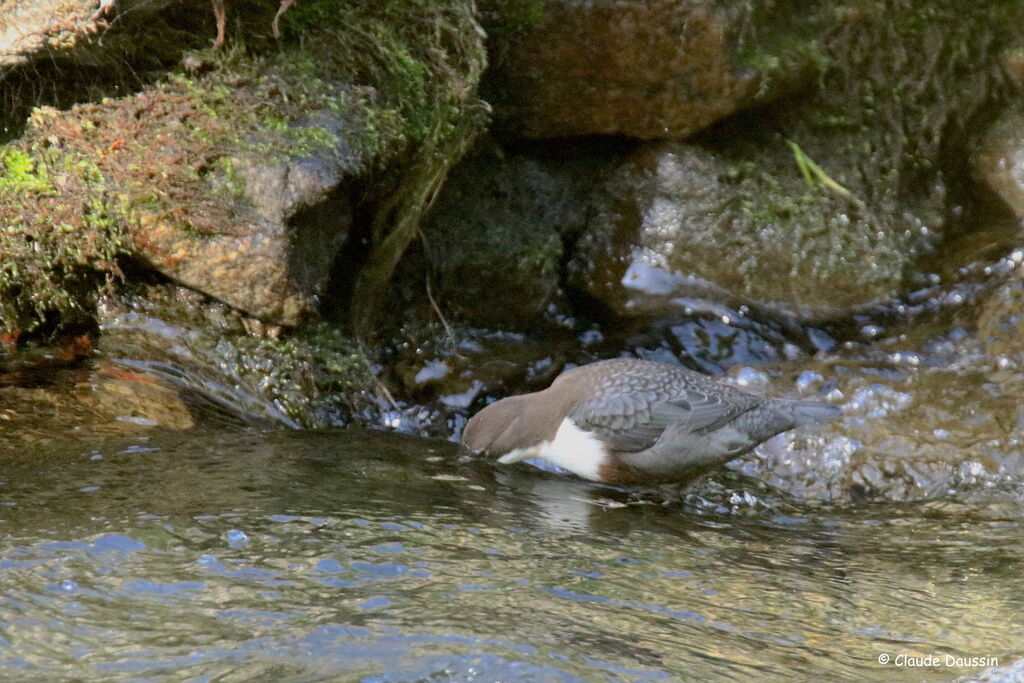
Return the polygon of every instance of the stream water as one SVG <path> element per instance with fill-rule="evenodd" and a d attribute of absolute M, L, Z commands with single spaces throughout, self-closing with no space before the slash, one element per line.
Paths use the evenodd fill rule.
<path fill-rule="evenodd" d="M 800 503 L 738 472 L 724 472 L 685 491 L 634 492 L 598 486 L 538 470 L 461 462 L 451 443 L 377 432 L 230 431 L 209 434 L 161 432 L 108 439 L 99 450 L 70 441 L 6 460 L 0 483 L 0 674 L 4 680 L 132 680 L 447 681 L 1020 680 L 1024 675 L 1024 531 L 1020 496 L 998 487 L 911 504 Z"/>
<path fill-rule="evenodd" d="M 622 353 L 696 365 L 730 382 L 765 394 L 828 400 L 844 408 L 844 419 L 781 435 L 714 475 L 684 488 L 642 491 L 600 486 L 536 468 L 461 460 L 452 442 L 384 431 L 288 429 L 275 404 L 241 388 L 238 373 L 209 371 L 231 365 L 229 356 L 188 343 L 196 333 L 139 314 L 105 325 L 103 341 L 130 330 L 150 333 L 170 358 L 131 344 L 112 345 L 80 361 L 46 351 L 0 358 L 0 680 L 367 681 L 1024 681 L 1024 410 L 1019 399 L 1024 388 L 1024 281 L 1017 272 L 1024 253 L 1016 248 L 891 308 L 857 319 L 853 333 L 777 328 L 736 319 L 699 319 L 641 336 L 585 342 L 592 359 Z M 407 375 L 441 367 L 470 384 L 466 392 L 380 414 L 376 423 L 393 429 L 426 424 L 418 413 L 435 411 L 444 437 L 457 432 L 493 368 L 527 369 L 540 389 L 572 355 L 559 347 L 506 336 L 460 347 L 464 356 L 414 357 Z"/>

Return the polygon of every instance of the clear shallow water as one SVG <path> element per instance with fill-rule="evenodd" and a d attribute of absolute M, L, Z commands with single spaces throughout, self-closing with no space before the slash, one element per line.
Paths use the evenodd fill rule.
<path fill-rule="evenodd" d="M 8 456 L 0 482 L 0 677 L 10 679 L 453 681 L 824 680 L 950 680 L 987 674 L 1013 681 L 1012 665 L 1024 658 L 1024 534 L 1019 497 L 1008 490 L 915 504 L 842 506 L 795 504 L 754 481 L 726 473 L 676 498 L 622 492 L 540 472 L 457 463 L 451 444 L 372 433 L 230 433 L 211 436 L 133 437 L 99 451 L 53 448 L 45 455 Z M 936 667 L 879 664 L 881 656 L 937 657 Z M 966 666 L 946 666 L 946 656 L 996 658 Z"/>

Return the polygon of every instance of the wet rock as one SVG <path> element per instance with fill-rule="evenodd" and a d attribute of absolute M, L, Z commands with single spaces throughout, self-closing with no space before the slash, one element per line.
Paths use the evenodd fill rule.
<path fill-rule="evenodd" d="M 1024 659 L 1018 659 L 1007 664 L 992 666 L 976 674 L 964 677 L 960 680 L 970 683 L 1010 683 L 1021 680 L 1024 676 Z"/>
<path fill-rule="evenodd" d="M 1018 110 L 1006 114 L 1001 118 L 984 134 L 973 160 L 975 178 L 999 198 L 1019 220 L 1024 221 L 1024 113 Z"/>
<path fill-rule="evenodd" d="M 180 287 L 153 287 L 132 296 L 106 297 L 100 309 L 101 334 L 98 352 L 128 373 L 156 379 L 180 393 L 204 421 L 284 427 L 321 427 L 346 424 L 373 402 L 370 392 L 373 382 L 368 360 L 357 345 L 323 325 L 310 326 L 287 338 L 256 338 L 247 332 L 244 319 L 225 305 L 211 302 L 197 293 Z"/>
<path fill-rule="evenodd" d="M 203 422 L 202 413 L 194 403 L 190 403 L 185 392 L 156 374 L 101 360 L 97 366 L 87 397 L 84 402 L 99 413 L 110 416 L 110 423 L 127 431 L 130 427 L 141 428 L 159 427 L 164 429 L 183 430 L 191 429 Z"/>
<path fill-rule="evenodd" d="M 482 3 L 482 20 L 492 39 L 491 54 L 493 67 L 485 85 L 485 98 L 493 104 L 499 126 L 531 138 L 588 135 L 622 135 L 645 138 L 682 138 L 741 108 L 766 101 L 813 77 L 817 12 L 804 4 L 785 21 L 777 20 L 787 12 L 776 7 L 762 12 L 751 8 L 751 3 L 677 2 L 672 1 L 597 3 L 574 0 L 547 0 L 543 2 Z"/>
<path fill-rule="evenodd" d="M 403 329 L 401 341 L 394 343 L 388 351 L 386 376 L 394 402 L 376 418 L 381 425 L 392 429 L 456 439 L 468 415 L 476 410 L 475 406 L 506 395 L 545 388 L 568 363 L 580 358 L 577 342 L 572 334 L 565 331 L 539 339 L 519 333 L 487 330 L 454 325 L 449 336 L 435 326 L 412 331 Z"/>
<path fill-rule="evenodd" d="M 67 336 L 54 340 L 53 344 L 46 346 L 29 345 L 19 348 L 17 336 L 4 339 L 0 347 L 0 385 L 13 384 L 25 384 L 30 385 L 46 381 L 34 379 L 38 376 L 44 376 L 48 372 L 65 368 L 73 367 L 94 354 L 94 340 L 87 334 Z"/>
<path fill-rule="evenodd" d="M 844 420 L 818 428 L 797 430 L 774 438 L 731 466 L 797 498 L 826 501 L 856 501 L 875 500 L 906 501 L 942 498 L 952 493 L 1019 484 L 1024 476 L 1024 456 L 1019 448 L 1024 441 L 1024 415 L 1014 399 L 1019 389 L 982 369 L 967 367 L 929 367 L 839 363 L 814 370 L 826 378 L 830 398 L 844 409 Z"/>
<path fill-rule="evenodd" d="M 13 434 L 13 438 L 46 441 L 57 439 L 68 430 L 84 439 L 138 433 L 153 428 L 177 430 L 191 429 L 201 422 L 198 405 L 189 401 L 187 394 L 156 374 L 98 357 L 91 340 L 84 336 L 61 340 L 60 346 L 27 348 L 0 355 L 0 394 L 5 410 L 0 417 L 6 424 L 5 434 Z"/>
<path fill-rule="evenodd" d="M 861 359 L 859 365 L 837 363 L 833 391 L 841 393 L 849 416 L 844 431 L 850 457 L 844 468 L 853 485 L 846 490 L 856 498 L 878 497 L 899 500 L 922 497 L 941 497 L 959 491 L 1019 490 L 1024 477 L 1024 416 L 1017 398 L 1024 389 L 1024 350 L 1021 345 L 1024 290 L 1019 270 L 1024 254 L 1018 248 L 994 265 L 990 277 L 1002 282 L 962 302 L 957 312 L 922 316 L 915 327 L 876 343 L 882 346 Z M 935 336 L 936 327 L 944 331 Z"/>
<path fill-rule="evenodd" d="M 83 450 L 91 449 L 106 440 L 127 436 L 139 436 L 155 429 L 179 431 L 191 429 L 209 421 L 202 418 L 202 411 L 176 387 L 157 376 L 99 359 L 79 363 L 73 367 L 37 366 L 30 375 L 0 374 L 0 423 L 4 436 L 0 449 L 6 457 L 38 456 L 42 449 L 79 445 Z M 226 423 L 222 417 L 217 423 L 222 426 Z M 236 421 L 234 426 L 242 426 L 244 422 Z"/>
<path fill-rule="evenodd" d="M 982 362 L 998 372 L 1004 373 L 1007 379 L 1012 378 L 1024 379 L 1024 326 L 1024 280 L 1018 270 L 1012 278 L 992 291 L 982 304 L 978 315 L 976 339 L 982 358 Z M 1020 257 L 1024 257 L 1024 253 L 1015 252 Z"/>
<path fill-rule="evenodd" d="M 664 318 L 703 306 L 756 307 L 788 316 L 825 318 L 900 292 L 914 256 L 913 242 L 905 228 L 914 227 L 914 220 L 874 216 L 843 200 L 803 187 L 794 164 L 788 167 L 767 148 L 746 147 L 746 158 L 687 143 L 660 143 L 643 146 L 618 171 L 599 196 L 588 228 L 578 241 L 569 268 L 570 282 L 621 316 Z M 775 180 L 767 183 L 761 169 L 773 168 Z"/>

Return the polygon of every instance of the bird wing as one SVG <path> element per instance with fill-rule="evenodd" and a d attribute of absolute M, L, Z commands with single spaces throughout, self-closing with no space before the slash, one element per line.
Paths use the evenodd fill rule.
<path fill-rule="evenodd" d="M 723 424 L 756 405 L 758 399 L 743 392 L 730 392 L 729 400 L 724 400 L 720 391 L 711 391 L 699 386 L 677 386 L 642 374 L 617 373 L 598 385 L 589 398 L 576 404 L 568 415 L 579 428 L 593 432 L 614 450 L 633 452 L 643 451 L 653 446 L 671 424 L 676 436 L 710 430 Z M 737 400 L 739 396 L 748 396 L 749 400 Z"/>

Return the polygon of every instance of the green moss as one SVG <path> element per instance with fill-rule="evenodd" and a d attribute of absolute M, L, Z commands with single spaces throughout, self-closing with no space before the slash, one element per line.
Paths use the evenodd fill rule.
<path fill-rule="evenodd" d="M 337 416 L 350 416 L 355 415 L 367 408 L 375 381 L 371 368 L 371 361 L 362 345 L 350 337 L 343 334 L 336 328 L 324 323 L 315 323 L 302 330 L 301 339 L 311 357 L 317 391 L 319 396 L 319 405 L 328 407 L 334 411 L 325 421 L 331 424 L 337 423 Z"/>
<path fill-rule="evenodd" d="M 728 18 L 727 23 L 732 28 L 729 43 L 734 62 L 739 66 L 755 70 L 759 74 L 761 96 L 803 85 L 806 81 L 805 74 L 824 74 L 833 62 L 821 43 L 821 37 L 832 24 L 833 14 L 828 4 L 813 0 L 763 0 L 751 3 L 738 3 L 726 0 L 716 3 L 719 11 Z"/>
<path fill-rule="evenodd" d="M 483 0 L 479 3 L 482 19 L 490 30 L 512 32 L 525 31 L 539 24 L 543 18 L 546 4 L 543 0 Z"/>
<path fill-rule="evenodd" d="M 365 238 L 369 246 L 366 262 L 353 282 L 350 319 L 361 335 L 371 331 L 394 268 L 415 235 L 425 209 L 455 162 L 462 156 L 487 122 L 486 107 L 474 94 L 486 61 L 481 32 L 474 16 L 472 3 L 454 0 L 418 3 L 380 3 L 379 7 L 358 11 L 319 4 L 297 9 L 291 21 L 321 22 L 323 11 L 342 12 L 346 39 L 337 41 L 336 50 L 323 58 L 335 60 L 340 68 L 355 74 L 358 82 L 373 83 L 373 91 L 365 94 L 367 116 L 362 120 L 367 141 L 377 149 L 393 149 L 404 160 L 377 178 L 377 192 L 384 198 L 376 205 Z"/>
<path fill-rule="evenodd" d="M 295 68 L 306 69 L 325 62 L 338 72 L 351 74 L 356 84 L 373 86 L 360 101 L 369 115 L 366 124 L 381 144 L 431 145 L 452 134 L 466 133 L 462 124 L 470 124 L 469 130 L 478 129 L 484 122 L 483 107 L 472 95 L 485 63 L 482 44 L 470 3 L 456 0 L 434 0 L 420 3 L 380 3 L 375 6 L 350 6 L 329 2 L 314 2 L 297 5 L 284 16 L 285 29 L 298 35 L 312 27 L 322 36 L 325 49 L 316 53 L 308 63 L 295 63 Z"/>
<path fill-rule="evenodd" d="M 316 323 L 305 327 L 296 335 L 281 339 L 260 338 L 244 335 L 233 337 L 230 347 L 220 343 L 211 355 L 222 358 L 219 367 L 236 381 L 253 393 L 272 403 L 298 425 L 308 428 L 322 428 L 347 422 L 368 407 L 374 382 L 370 361 L 363 349 L 356 341 L 324 323 Z"/>
<path fill-rule="evenodd" d="M 105 192 L 102 173 L 97 165 L 88 160 L 67 157 L 55 150 L 37 145 L 21 144 L 0 149 L 0 158 L 5 172 L 0 181 L 0 253 L 4 254 L 0 268 L 0 330 L 7 332 L 31 332 L 43 320 L 57 313 L 69 323 L 87 318 L 97 286 L 110 282 L 118 273 L 117 258 L 125 252 L 127 241 L 123 224 L 117 219 L 120 212 L 119 200 Z"/>
<path fill-rule="evenodd" d="M 725 124 L 705 144 L 733 163 L 720 179 L 734 184 L 738 200 L 723 209 L 722 228 L 692 238 L 706 245 L 729 244 L 725 263 L 712 267 L 696 258 L 682 269 L 721 281 L 723 272 L 737 272 L 729 287 L 760 299 L 776 299 L 814 306 L 825 301 L 844 307 L 892 297 L 922 282 L 917 256 L 935 247 L 938 239 L 951 231 L 946 208 L 953 203 L 964 204 L 970 176 L 960 164 L 971 155 L 972 138 L 1015 92 L 1003 71 L 1004 54 L 1020 41 L 1018 28 L 1024 20 L 1024 5 L 1008 0 L 988 0 L 967 4 L 946 0 L 878 2 L 855 0 L 837 5 L 807 4 L 806 13 L 826 11 L 811 23 L 827 19 L 830 30 L 805 44 L 821 70 L 817 89 L 758 113 L 755 125 L 748 119 Z M 775 34 L 772 22 L 792 22 L 798 14 L 784 12 L 748 33 L 747 58 L 756 62 L 758 54 L 799 53 L 798 49 L 767 45 L 760 38 Z M 808 188 L 786 141 L 791 140 L 823 170 Z M 788 279 L 758 275 L 758 263 L 764 272 L 788 272 Z M 763 7 L 782 7 L 781 0 Z"/>
<path fill-rule="evenodd" d="M 27 193 L 52 192 L 54 189 L 47 176 L 45 167 L 38 168 L 32 157 L 21 150 L 12 148 L 0 151 L 0 159 L 3 163 L 4 173 L 0 178 L 0 193 L 10 193 L 23 192 Z"/>

